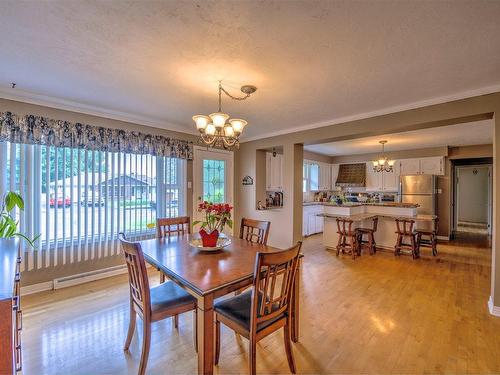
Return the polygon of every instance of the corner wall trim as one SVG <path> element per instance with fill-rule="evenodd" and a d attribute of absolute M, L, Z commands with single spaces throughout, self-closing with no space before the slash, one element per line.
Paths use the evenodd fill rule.
<path fill-rule="evenodd" d="M 488 306 L 490 314 L 497 317 L 500 317 L 500 306 L 496 306 L 493 304 L 493 300 L 491 296 L 490 295 L 488 302 Z"/>

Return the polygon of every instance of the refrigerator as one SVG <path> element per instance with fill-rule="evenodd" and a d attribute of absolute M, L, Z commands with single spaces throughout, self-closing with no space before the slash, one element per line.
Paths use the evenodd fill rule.
<path fill-rule="evenodd" d="M 414 203 L 420 205 L 417 209 L 417 214 L 424 214 L 437 215 L 436 180 L 436 175 L 407 175 L 405 176 L 400 176 L 399 192 L 398 193 L 399 202 L 404 203 Z"/>

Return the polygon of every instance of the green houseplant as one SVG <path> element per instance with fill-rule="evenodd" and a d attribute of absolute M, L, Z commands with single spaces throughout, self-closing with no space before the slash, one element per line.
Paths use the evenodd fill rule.
<path fill-rule="evenodd" d="M 19 208 L 20 210 L 24 210 L 24 201 L 20 194 L 10 191 L 5 194 L 3 198 L 2 207 L 0 213 L 0 238 L 8 238 L 17 237 L 23 239 L 33 247 L 34 247 L 34 243 L 39 237 L 39 235 L 32 239 L 23 234 L 18 231 L 18 221 L 12 216 L 12 212 L 15 207 Z"/>

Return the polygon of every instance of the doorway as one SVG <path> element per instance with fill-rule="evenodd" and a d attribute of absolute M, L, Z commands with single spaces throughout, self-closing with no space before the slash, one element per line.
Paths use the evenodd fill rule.
<path fill-rule="evenodd" d="M 203 201 L 208 201 L 214 203 L 226 203 L 233 204 L 233 153 L 229 151 L 208 149 L 200 147 L 194 147 L 193 172 L 193 221 L 202 219 L 197 209 L 199 203 Z"/>
<path fill-rule="evenodd" d="M 454 167 L 454 232 L 458 234 L 491 235 L 492 213 L 492 164 L 475 164 L 463 163 L 457 162 Z"/>

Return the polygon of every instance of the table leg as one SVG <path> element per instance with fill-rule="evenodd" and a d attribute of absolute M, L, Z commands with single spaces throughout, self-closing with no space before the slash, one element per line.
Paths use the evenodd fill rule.
<path fill-rule="evenodd" d="M 300 303 L 299 299 L 300 283 L 300 276 L 302 267 L 302 259 L 299 259 L 297 272 L 296 273 L 293 290 L 292 300 L 291 317 L 291 324 L 292 322 L 291 331 L 291 338 L 294 343 L 297 343 L 299 339 L 299 307 Z"/>
<path fill-rule="evenodd" d="M 208 295 L 204 297 L 198 297 L 197 323 L 198 345 L 198 374 L 203 375 L 213 375 L 214 357 L 214 327 L 213 304 L 213 295 Z"/>

